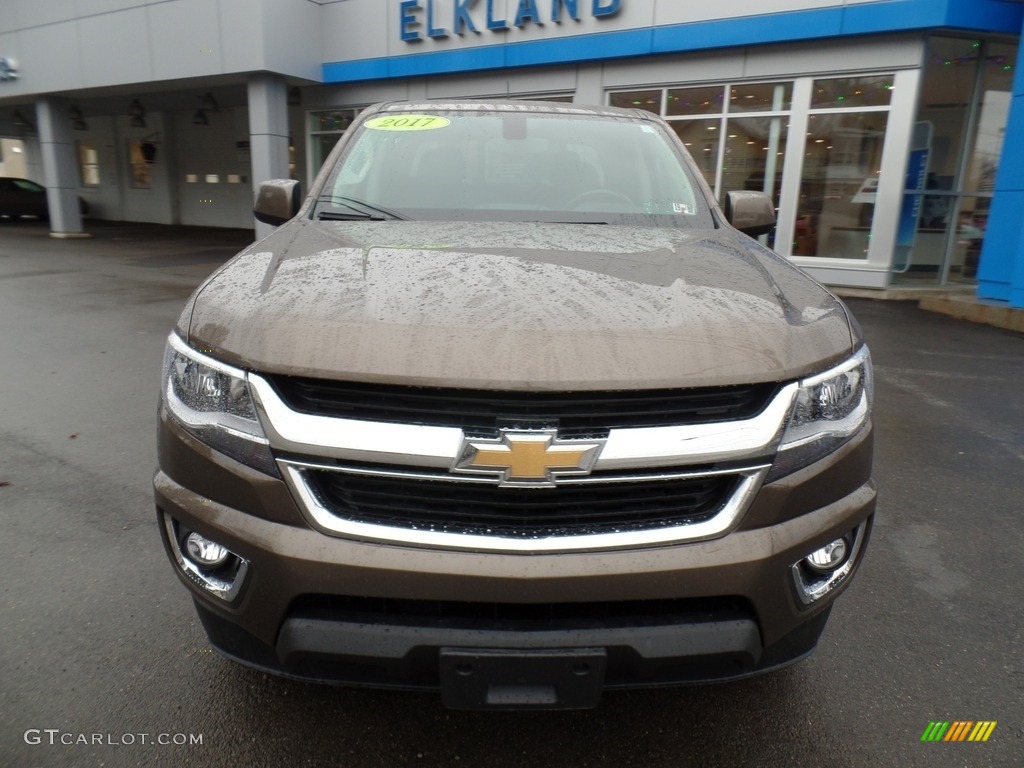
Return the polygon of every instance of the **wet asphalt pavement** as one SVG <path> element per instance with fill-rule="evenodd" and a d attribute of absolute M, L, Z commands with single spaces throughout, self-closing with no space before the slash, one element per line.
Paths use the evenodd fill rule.
<path fill-rule="evenodd" d="M 923 312 L 910 303 L 850 300 L 867 336 L 876 362 L 876 473 L 881 498 L 868 556 L 854 584 L 839 600 L 815 656 L 780 673 L 727 685 L 607 694 L 597 710 L 565 713 L 470 713 L 445 711 L 435 696 L 329 688 L 284 681 L 234 665 L 210 652 L 185 590 L 177 581 L 161 547 L 151 496 L 158 375 L 165 336 L 195 284 L 247 242 L 245 232 L 91 223 L 92 240 L 53 241 L 40 223 L 0 224 L 0 767 L 47 766 L 488 766 L 1020 766 L 1024 755 L 1024 336 Z M 999 722 L 987 743 L 920 743 L 921 734 L 932 720 L 993 720 Z"/>

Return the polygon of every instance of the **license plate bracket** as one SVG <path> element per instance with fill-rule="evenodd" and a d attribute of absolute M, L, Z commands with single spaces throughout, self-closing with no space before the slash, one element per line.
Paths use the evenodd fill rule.
<path fill-rule="evenodd" d="M 524 650 L 490 649 L 442 648 L 439 653 L 439 660 L 442 700 L 445 706 L 455 709 L 583 709 L 595 707 L 600 699 L 606 667 L 606 650 L 602 648 Z"/>

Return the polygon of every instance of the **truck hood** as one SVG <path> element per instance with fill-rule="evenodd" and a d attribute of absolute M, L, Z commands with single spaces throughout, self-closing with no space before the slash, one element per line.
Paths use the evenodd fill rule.
<path fill-rule="evenodd" d="M 583 224 L 295 221 L 233 258 L 199 287 L 179 325 L 193 346 L 239 367 L 263 372 L 397 384 L 516 390 L 598 390 L 720 385 L 793 379 L 824 368 L 850 354 L 855 341 L 844 306 L 816 282 L 768 250 L 732 230 L 655 229 Z"/>

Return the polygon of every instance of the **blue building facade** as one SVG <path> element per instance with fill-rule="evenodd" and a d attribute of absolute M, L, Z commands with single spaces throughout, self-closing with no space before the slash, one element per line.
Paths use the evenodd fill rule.
<path fill-rule="evenodd" d="M 1018 60 L 1006 133 L 1006 139 L 996 181 L 996 187 L 978 275 L 978 298 L 1006 301 L 1013 308 L 1024 308 L 1024 157 L 1019 150 L 1024 138 L 1024 68 Z"/>
<path fill-rule="evenodd" d="M 878 0 L 870 2 L 783 1 L 749 4 L 721 3 L 708 10 L 657 0 L 508 0 L 395 0 L 388 19 L 368 20 L 369 4 L 347 3 L 351 25 L 367 32 L 360 49 L 335 59 L 325 49 L 324 83 L 310 103 L 342 106 L 332 117 L 345 123 L 344 105 L 390 98 L 504 94 L 636 106 L 660 113 L 674 124 L 720 195 L 728 187 L 763 188 L 778 200 L 780 223 L 772 246 L 829 284 L 869 287 L 977 284 L 979 296 L 1021 305 L 1024 274 L 1024 161 L 1011 150 L 1024 134 L 1018 43 L 1024 18 L 1024 4 L 999 0 Z M 738 139 L 776 156 L 771 162 L 754 162 L 728 140 Z M 753 96 L 757 109 L 736 114 L 737 100 Z M 707 141 L 708 131 L 721 129 L 716 142 Z"/>
<path fill-rule="evenodd" d="M 1015 149 L 1024 137 L 1024 84 L 1019 43 L 1024 21 L 1024 0 L 722 0 L 702 4 L 669 0 L 336 0 L 6 0 L 0 19 L 0 174 L 27 176 L 50 187 L 54 234 L 81 230 L 76 200 L 85 198 L 96 218 L 221 226 L 251 226 L 251 189 L 265 177 L 289 175 L 308 182 L 359 110 L 377 101 L 442 98 L 531 98 L 640 108 L 662 115 L 689 149 L 717 196 L 731 189 L 760 189 L 775 199 L 779 223 L 767 243 L 826 284 L 870 288 L 964 284 L 985 298 L 1024 307 L 1024 159 Z"/>

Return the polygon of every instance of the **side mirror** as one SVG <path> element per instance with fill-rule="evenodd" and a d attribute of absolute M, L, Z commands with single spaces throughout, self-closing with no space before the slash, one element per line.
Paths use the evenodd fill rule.
<path fill-rule="evenodd" d="M 253 211 L 256 219 L 260 222 L 274 226 L 279 226 L 296 215 L 302 203 L 300 182 L 288 179 L 273 179 L 261 183 L 256 191 Z"/>
<path fill-rule="evenodd" d="M 731 191 L 726 194 L 725 203 L 725 217 L 733 227 L 750 236 L 754 237 L 768 233 L 775 226 L 776 220 L 774 208 L 771 198 L 766 193 L 750 191 Z"/>

